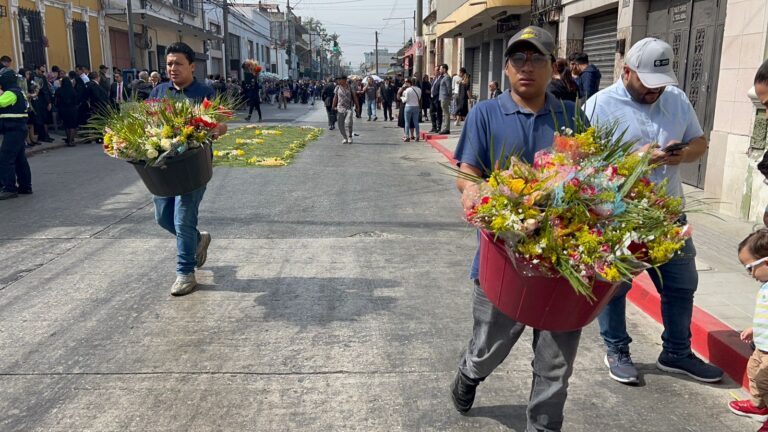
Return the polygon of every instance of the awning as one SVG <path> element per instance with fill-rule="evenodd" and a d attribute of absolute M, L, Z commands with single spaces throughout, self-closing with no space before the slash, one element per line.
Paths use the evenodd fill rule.
<path fill-rule="evenodd" d="M 448 16 L 437 23 L 436 28 L 436 37 L 441 38 L 464 37 L 492 28 L 495 32 L 496 21 L 508 15 L 523 14 L 530 11 L 531 5 L 531 0 L 469 0 L 456 9 Z"/>
<path fill-rule="evenodd" d="M 415 51 L 416 49 L 415 44 L 409 47 L 403 55 L 399 57 L 401 59 L 409 56 L 413 56 L 415 53 Z"/>

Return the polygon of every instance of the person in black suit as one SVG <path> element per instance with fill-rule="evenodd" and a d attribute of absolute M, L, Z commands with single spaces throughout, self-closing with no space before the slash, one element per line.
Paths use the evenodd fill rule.
<path fill-rule="evenodd" d="M 111 102 L 113 106 L 119 108 L 121 104 L 129 100 L 128 93 L 124 83 L 123 78 L 121 74 L 114 74 L 114 81 L 110 87 L 109 97 Z"/>
<path fill-rule="evenodd" d="M 85 100 L 86 100 L 89 107 L 88 113 L 89 117 L 95 114 L 103 113 L 110 104 L 111 103 L 109 95 L 99 83 L 100 76 L 98 72 L 91 72 L 88 76 L 89 80 L 86 84 Z M 101 141 L 101 137 L 96 136 L 97 141 Z"/>
<path fill-rule="evenodd" d="M 70 78 L 66 77 L 61 79 L 61 87 L 54 93 L 56 107 L 62 120 L 66 135 L 65 141 L 67 146 L 75 146 L 75 136 L 78 125 L 78 98 L 74 87 Z"/>

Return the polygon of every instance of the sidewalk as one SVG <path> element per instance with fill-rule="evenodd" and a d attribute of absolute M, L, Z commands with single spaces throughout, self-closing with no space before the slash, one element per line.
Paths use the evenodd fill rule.
<path fill-rule="evenodd" d="M 751 352 L 748 346 L 739 340 L 739 332 L 752 324 L 755 300 L 760 285 L 747 274 L 737 258 L 737 247 L 740 241 L 760 225 L 713 212 L 708 214 L 691 212 L 688 216 L 694 231 L 694 239 L 697 250 L 696 262 L 699 273 L 699 285 L 694 301 L 694 311 L 691 331 L 693 348 L 705 358 L 722 368 L 735 380 L 747 388 L 746 365 Z M 646 273 L 635 280 L 628 297 L 633 304 L 660 323 L 660 298 Z M 457 130 L 449 136 L 425 135 L 425 141 L 451 161 L 458 141 Z M 685 194 L 690 197 L 702 197 L 702 191 L 686 185 Z"/>

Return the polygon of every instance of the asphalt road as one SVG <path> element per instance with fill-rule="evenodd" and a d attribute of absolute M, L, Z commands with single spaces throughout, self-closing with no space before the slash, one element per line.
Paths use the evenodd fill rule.
<path fill-rule="evenodd" d="M 458 431 L 523 430 L 531 373 L 530 331 L 521 340 L 505 363 L 479 387 L 475 408 L 465 417 L 453 411 L 447 390 L 471 331 L 469 267 L 475 242 L 473 231 L 462 222 L 457 194 L 439 153 L 421 143 L 402 143 L 393 124 L 357 122 L 360 135 L 353 145 L 343 145 L 338 131 L 328 131 L 286 167 L 269 169 L 216 168 L 201 208 L 200 227 L 213 233 L 207 265 L 197 274 L 202 286 L 190 295 L 176 299 L 168 294 L 174 278 L 175 241 L 154 223 L 150 197 L 129 165 L 103 156 L 98 145 L 59 149 L 31 157 L 35 194 L 0 203 L 0 395 L 0 431 L 188 431 L 192 430 L 263 431 Z M 730 391 L 741 392 L 733 382 L 705 385 L 657 371 L 653 365 L 660 349 L 660 327 L 632 307 L 629 312 L 634 358 L 644 373 L 643 385 L 631 388 L 611 381 L 603 365 L 604 352 L 594 323 L 585 329 L 566 408 L 565 431 L 750 431 L 760 425 L 733 415 L 726 408 Z M 266 119 L 324 126 L 324 111 L 294 104 L 285 112 L 265 107 Z"/>

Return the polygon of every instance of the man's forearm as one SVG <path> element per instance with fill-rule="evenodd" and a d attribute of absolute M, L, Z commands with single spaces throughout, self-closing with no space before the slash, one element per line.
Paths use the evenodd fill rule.
<path fill-rule="evenodd" d="M 686 163 L 697 161 L 706 151 L 708 147 L 708 143 L 704 137 L 699 137 L 690 141 L 687 149 L 685 150 L 684 155 L 683 162 Z"/>

